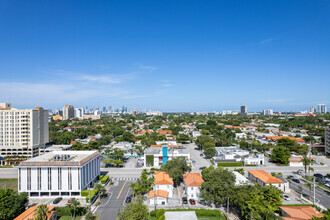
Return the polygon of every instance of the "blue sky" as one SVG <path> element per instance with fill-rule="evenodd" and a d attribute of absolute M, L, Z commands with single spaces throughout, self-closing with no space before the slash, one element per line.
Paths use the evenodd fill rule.
<path fill-rule="evenodd" d="M 10 102 L 15 106 L 20 108 L 42 106 L 46 108 L 54 108 L 69 104 L 76 106 L 127 106 L 131 109 L 149 109 L 165 111 L 217 111 L 231 109 L 238 109 L 241 104 L 248 105 L 250 111 L 261 111 L 266 108 L 272 108 L 276 111 L 305 110 L 312 105 L 324 103 L 330 106 L 330 1 L 281 0 L 273 1 L 215 1 L 174 0 L 126 1 L 30 1 L 0 0 L 0 102 Z"/>

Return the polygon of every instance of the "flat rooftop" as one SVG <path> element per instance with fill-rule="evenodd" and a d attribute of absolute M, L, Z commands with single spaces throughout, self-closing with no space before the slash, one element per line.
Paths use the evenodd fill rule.
<path fill-rule="evenodd" d="M 190 154 L 188 150 L 186 148 L 182 147 L 170 147 L 166 148 L 168 149 L 168 155 L 177 154 Z M 163 147 L 154 147 L 150 147 L 145 150 L 145 154 L 161 154 L 162 152 L 162 148 L 165 147 L 167 147 L 167 145 L 163 145 Z"/>
<path fill-rule="evenodd" d="M 81 166 L 83 165 L 92 159 L 98 156 L 99 156 L 99 152 L 95 150 L 93 151 L 55 151 L 49 152 L 44 154 L 27 160 L 22 162 L 19 166 Z"/>

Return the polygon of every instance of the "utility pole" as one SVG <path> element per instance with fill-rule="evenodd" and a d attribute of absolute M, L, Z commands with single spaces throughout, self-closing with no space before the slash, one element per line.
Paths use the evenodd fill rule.
<path fill-rule="evenodd" d="M 227 216 L 229 213 L 229 197 L 227 197 Z"/>
<path fill-rule="evenodd" d="M 313 203 L 315 206 L 315 176 L 313 179 Z"/>

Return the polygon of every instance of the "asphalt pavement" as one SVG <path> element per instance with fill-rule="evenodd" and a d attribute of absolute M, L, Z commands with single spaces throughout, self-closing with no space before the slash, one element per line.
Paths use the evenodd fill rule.
<path fill-rule="evenodd" d="M 117 180 L 107 193 L 107 198 L 104 198 L 101 203 L 98 207 L 95 212 L 96 213 L 100 214 L 100 220 L 116 220 L 116 218 L 121 208 L 122 208 L 126 205 L 125 202 L 126 197 L 132 192 L 129 188 L 130 181 L 128 180 Z"/>
<path fill-rule="evenodd" d="M 304 197 L 308 198 L 311 201 L 313 201 L 313 188 L 311 188 L 303 184 L 307 183 L 301 180 L 299 184 L 292 181 L 290 181 L 290 188 L 294 190 L 298 193 L 302 193 Z M 315 188 L 315 202 L 325 207 L 326 208 L 330 208 L 330 194 L 324 191 L 317 188 Z M 301 190 L 300 188 L 301 186 Z"/>

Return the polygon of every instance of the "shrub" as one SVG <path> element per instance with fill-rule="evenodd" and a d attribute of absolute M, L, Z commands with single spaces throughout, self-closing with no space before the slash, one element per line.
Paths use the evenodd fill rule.
<path fill-rule="evenodd" d="M 109 177 L 110 176 L 106 175 L 101 179 L 101 183 L 104 184 L 108 181 Z"/>
<path fill-rule="evenodd" d="M 154 155 L 146 155 L 146 166 L 154 166 Z"/>
<path fill-rule="evenodd" d="M 160 217 L 164 216 L 165 212 L 165 210 L 163 209 L 159 209 L 156 214 L 157 219 L 160 219 Z"/>
<path fill-rule="evenodd" d="M 2 165 L 4 166 L 0 166 L 0 168 L 13 168 L 13 166 L 11 165 Z"/>
<path fill-rule="evenodd" d="M 98 178 L 100 181 L 104 176 L 103 175 L 99 175 Z"/>
<path fill-rule="evenodd" d="M 218 167 L 232 167 L 243 166 L 243 162 L 220 162 L 216 165 L 218 165 Z"/>
<path fill-rule="evenodd" d="M 58 217 L 65 216 L 71 216 L 70 209 L 67 207 L 55 207 L 56 212 L 57 210 L 57 215 Z M 76 214 L 78 216 L 82 216 L 86 214 L 87 212 L 87 211 L 86 207 L 81 207 L 81 205 L 78 209 L 77 207 Z"/>

